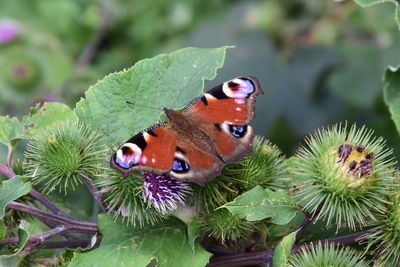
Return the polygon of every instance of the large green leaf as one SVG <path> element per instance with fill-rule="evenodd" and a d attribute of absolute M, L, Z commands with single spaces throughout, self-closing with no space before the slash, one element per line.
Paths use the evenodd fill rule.
<path fill-rule="evenodd" d="M 188 239 L 188 243 L 192 250 L 195 251 L 196 242 L 195 242 L 201 235 L 201 229 L 197 221 L 195 219 L 188 224 L 187 229 Z"/>
<path fill-rule="evenodd" d="M 291 253 L 291 250 L 296 240 L 296 237 L 297 231 L 295 231 L 284 237 L 281 241 L 276 247 L 274 251 L 273 261 L 272 265 L 275 267 L 287 266 L 287 262 L 289 257 Z"/>
<path fill-rule="evenodd" d="M 20 261 L 21 261 L 21 257 L 18 255 L 13 254 L 11 255 L 0 255 L 0 267 L 16 267 L 18 266 Z"/>
<path fill-rule="evenodd" d="M 399 1 L 397 0 L 355 0 L 353 1 L 363 7 L 367 7 L 373 5 L 383 3 L 391 3 L 395 5 L 395 20 L 400 30 L 400 8 Z"/>
<path fill-rule="evenodd" d="M 384 77 L 384 89 L 383 87 L 384 95 L 384 99 L 389 108 L 392 118 L 394 122 L 399 133 L 400 133 L 400 67 L 395 68 L 389 67 L 386 71 Z"/>
<path fill-rule="evenodd" d="M 18 118 L 14 117 L 11 118 L 7 116 L 0 116 L 0 142 L 9 147 L 14 146 L 17 142 L 18 144 L 19 136 L 23 131 L 23 127 Z"/>
<path fill-rule="evenodd" d="M 5 210 L 6 205 L 10 202 L 17 199 L 22 196 L 27 194 L 30 190 L 31 189 L 31 185 L 30 178 L 28 177 L 21 177 L 19 176 L 6 181 L 3 181 L 0 185 L 0 219 L 3 218 Z"/>
<path fill-rule="evenodd" d="M 31 109 L 30 115 L 23 119 L 23 123 L 28 129 L 28 135 L 30 136 L 34 135 L 44 128 L 49 127 L 55 124 L 63 121 L 72 120 L 76 120 L 77 118 L 71 108 L 66 105 L 62 103 L 52 102 L 48 102 L 39 107 L 35 107 Z"/>
<path fill-rule="evenodd" d="M 287 224 L 294 218 L 298 211 L 298 210 L 294 205 L 292 199 L 284 192 L 274 192 L 269 189 L 263 189 L 261 186 L 257 186 L 249 191 L 244 193 L 222 207 L 226 207 L 233 215 L 243 218 L 245 218 L 249 221 L 258 221 L 267 218 L 271 218 L 272 223 L 283 225 Z"/>
<path fill-rule="evenodd" d="M 99 248 L 86 253 L 76 253 L 75 257 L 69 266 L 71 267 L 80 266 L 80 267 L 87 266 L 95 267 L 108 266 L 118 267 L 131 266 L 146 266 L 153 261 L 157 261 L 157 267 L 167 266 L 169 267 L 194 266 L 205 266 L 212 255 L 196 244 L 194 251 L 189 247 L 186 231 L 186 225 L 176 219 L 172 219 L 160 225 L 150 226 L 143 228 L 128 226 L 119 219 L 116 222 L 113 215 L 99 215 L 99 228 L 103 238 Z"/>
<path fill-rule="evenodd" d="M 227 47 L 220 48 L 211 49 L 185 48 L 169 54 L 160 55 L 154 58 L 139 61 L 130 69 L 109 75 L 90 88 L 86 93 L 86 99 L 82 99 L 77 105 L 75 111 L 79 118 L 104 134 L 109 144 L 117 144 L 123 142 L 137 132 L 156 123 L 164 107 L 175 109 L 183 107 L 193 98 L 202 92 L 205 79 L 215 79 L 217 69 L 222 67 Z"/>

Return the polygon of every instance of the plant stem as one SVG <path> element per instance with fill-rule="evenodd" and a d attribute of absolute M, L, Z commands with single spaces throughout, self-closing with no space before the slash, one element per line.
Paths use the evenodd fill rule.
<path fill-rule="evenodd" d="M 12 170 L 11 167 L 5 166 L 7 165 L 0 164 L 0 173 L 4 175 L 8 178 L 12 178 L 16 175 L 15 174 Z"/>
<path fill-rule="evenodd" d="M 29 193 L 29 195 L 36 199 L 37 200 L 46 207 L 53 213 L 56 215 L 61 216 L 72 218 L 73 217 L 71 217 L 61 210 L 54 204 L 51 202 L 45 197 L 40 193 L 34 189 L 31 189 Z"/>
<path fill-rule="evenodd" d="M 231 267 L 236 266 L 242 266 L 262 264 L 265 266 L 270 266 L 272 262 L 272 259 L 274 251 L 272 250 L 266 250 L 262 251 L 237 254 L 233 255 L 217 257 L 211 259 L 207 267 L 216 266 L 227 266 Z M 358 232 L 338 237 L 327 239 L 322 241 L 323 244 L 326 240 L 327 243 L 341 244 L 343 245 L 356 243 L 361 236 L 366 234 L 367 230 Z M 315 241 L 304 244 L 298 244 L 292 247 L 291 253 L 295 253 L 299 251 L 303 247 L 311 246 L 314 242 L 315 243 L 319 241 Z"/>
<path fill-rule="evenodd" d="M 8 150 L 6 161 L 6 166 L 10 168 L 11 168 L 12 160 L 14 152 L 14 147 L 10 146 L 9 145 Z"/>
<path fill-rule="evenodd" d="M 314 219 L 320 212 L 324 204 L 324 202 L 322 202 L 316 209 L 315 211 L 311 213 L 304 211 L 302 212 L 305 214 L 305 218 L 303 222 L 300 226 L 296 235 L 296 240 L 300 240 L 299 239 L 305 231 L 307 227 L 311 224 Z"/>
<path fill-rule="evenodd" d="M 60 225 L 55 228 L 40 234 L 36 234 L 29 236 L 28 241 L 32 243 L 26 247 L 23 251 L 22 254 L 26 256 L 27 255 L 36 249 L 39 248 L 44 241 L 54 236 L 61 234 L 69 229 L 64 225 Z M 8 238 L 0 242 L 0 247 L 6 246 L 7 245 L 14 244 L 19 242 L 19 238 L 17 237 L 11 237 L 13 238 Z"/>
<path fill-rule="evenodd" d="M 62 233 L 66 231 L 67 229 L 64 225 L 60 225 L 53 229 L 42 233 L 40 234 L 34 234 L 29 236 L 28 241 L 29 242 L 35 242 L 39 241 L 42 242 L 47 239 L 54 236 Z M 18 243 L 19 242 L 19 238 L 17 237 L 12 237 L 10 238 L 4 239 L 4 240 L 0 242 L 0 247 L 6 246 L 12 244 Z"/>
<path fill-rule="evenodd" d="M 107 205 L 104 203 L 103 198 L 103 194 L 99 191 L 97 189 L 93 184 L 91 180 L 92 179 L 86 178 L 88 177 L 83 177 L 82 179 L 86 186 L 93 196 L 97 202 L 104 212 L 107 212 L 108 210 Z"/>
<path fill-rule="evenodd" d="M 94 234 L 98 232 L 97 224 L 96 223 L 78 220 L 70 217 L 66 217 L 49 213 L 29 206 L 18 202 L 12 201 L 5 207 L 9 208 L 22 211 L 30 214 L 42 220 L 49 220 L 66 226 L 71 231 L 91 233 Z"/>
<path fill-rule="evenodd" d="M 40 193 L 34 189 L 32 188 L 29 192 L 30 196 L 37 200 L 46 207 L 52 212 L 57 215 L 72 218 L 61 210 L 44 196 Z M 12 169 L 10 167 L 0 164 L 0 173 L 4 174 L 6 177 L 10 179 L 16 176 Z"/>

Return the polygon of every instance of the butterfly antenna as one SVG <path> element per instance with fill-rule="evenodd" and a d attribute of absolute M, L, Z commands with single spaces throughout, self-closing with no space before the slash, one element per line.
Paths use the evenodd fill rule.
<path fill-rule="evenodd" d="M 150 109 L 151 109 L 159 111 L 163 111 L 163 109 L 161 109 L 157 108 L 144 105 L 138 104 L 134 102 L 132 102 L 125 100 L 126 103 L 129 104 L 139 107 Z"/>

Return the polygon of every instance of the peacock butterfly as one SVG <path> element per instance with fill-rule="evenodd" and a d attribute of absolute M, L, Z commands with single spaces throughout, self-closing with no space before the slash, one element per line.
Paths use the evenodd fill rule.
<path fill-rule="evenodd" d="M 255 96 L 263 93 L 256 78 L 246 76 L 238 77 L 212 88 L 193 100 L 180 112 L 165 108 L 164 109 L 169 121 L 152 126 L 135 135 L 124 143 L 112 156 L 110 162 L 111 167 L 117 169 L 125 178 L 133 171 L 149 172 L 159 174 L 169 173 L 169 175 L 179 180 L 193 182 L 202 185 L 219 175 L 224 165 L 240 160 L 246 155 L 252 152 L 252 142 L 254 135 L 253 128 L 247 124 L 254 118 L 254 108 Z"/>

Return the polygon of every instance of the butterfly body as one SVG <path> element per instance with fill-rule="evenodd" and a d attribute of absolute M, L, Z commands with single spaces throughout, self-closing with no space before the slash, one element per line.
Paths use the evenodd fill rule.
<path fill-rule="evenodd" d="M 180 112 L 165 108 L 163 109 L 170 121 L 155 125 L 135 135 L 119 148 L 110 159 L 111 167 L 117 169 L 126 177 L 133 171 L 151 172 L 158 174 L 168 173 L 177 180 L 195 182 L 202 185 L 219 174 L 225 164 L 237 161 L 252 151 L 251 143 L 254 135 L 252 127 L 247 124 L 254 118 L 254 96 L 263 93 L 256 78 L 243 76 L 224 83 L 209 90 L 199 97 L 193 100 Z"/>

